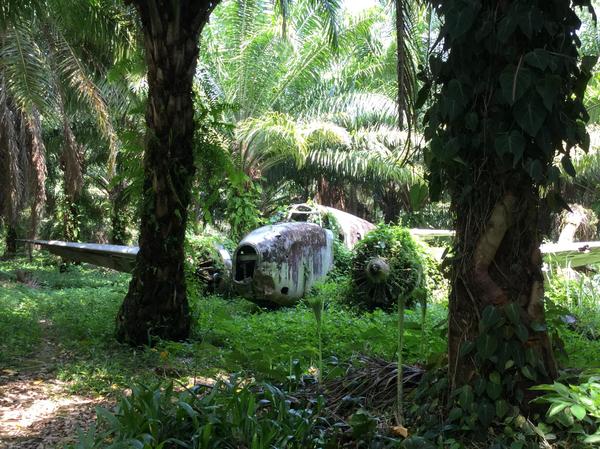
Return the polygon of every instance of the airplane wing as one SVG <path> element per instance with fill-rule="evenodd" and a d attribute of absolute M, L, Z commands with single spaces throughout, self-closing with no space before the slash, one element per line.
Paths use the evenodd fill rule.
<path fill-rule="evenodd" d="M 135 266 L 136 258 L 139 248 L 135 247 L 117 245 L 84 243 L 76 243 L 60 241 L 30 240 L 20 240 L 27 243 L 40 246 L 46 249 L 51 253 L 71 261 L 88 263 L 112 269 L 123 272 L 131 273 Z"/>

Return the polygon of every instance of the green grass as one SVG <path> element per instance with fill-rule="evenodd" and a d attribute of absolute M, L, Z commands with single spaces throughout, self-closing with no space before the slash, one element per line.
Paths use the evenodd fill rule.
<path fill-rule="evenodd" d="M 119 344 L 114 338 L 114 320 L 127 288 L 128 276 L 110 271 L 86 266 L 72 266 L 67 273 L 60 273 L 53 258 L 37 258 L 32 262 L 22 259 L 0 263 L 0 365 L 17 369 L 35 369 L 47 338 L 55 344 L 56 360 L 44 360 L 57 377 L 70 383 L 73 391 L 105 394 L 128 387 L 134 381 L 151 381 L 166 375 L 182 378 L 219 375 L 238 372 L 260 379 L 282 381 L 289 375 L 292 366 L 305 372 L 316 365 L 318 360 L 316 325 L 312 310 L 304 304 L 274 311 L 266 311 L 247 301 L 237 298 L 226 300 L 218 296 L 190 298 L 194 321 L 192 336 L 187 343 L 161 342 L 153 349 L 135 349 Z M 340 306 L 335 288 L 324 289 L 327 305 L 323 320 L 323 348 L 327 371 L 358 353 L 375 355 L 392 360 L 395 356 L 395 336 L 397 321 L 396 315 L 379 312 L 360 314 Z M 422 362 L 446 349 L 443 332 L 436 328 L 446 314 L 445 305 L 434 306 L 428 315 L 425 341 L 421 337 L 419 311 L 407 311 L 406 359 L 409 363 Z M 34 285 L 30 286 L 16 281 L 16 270 L 28 272 Z"/>
<path fill-rule="evenodd" d="M 191 377 L 210 377 L 237 372 L 262 380 L 283 381 L 294 371 L 307 372 L 318 365 L 318 342 L 313 311 L 305 302 L 291 308 L 268 311 L 240 298 L 226 300 L 217 296 L 190 298 L 193 323 L 192 337 L 185 343 L 162 342 L 152 349 L 133 349 L 114 340 L 114 320 L 127 288 L 129 276 L 88 266 L 71 266 L 68 272 L 60 273 L 54 258 L 35 258 L 32 263 L 22 258 L 15 261 L 0 262 L 0 367 L 35 370 L 42 362 L 59 378 L 69 382 L 73 391 L 106 394 L 126 388 L 134 381 L 152 381 L 167 376 L 179 378 L 185 382 Z M 323 352 L 325 375 L 337 371 L 335 366 L 357 354 L 367 354 L 395 360 L 397 316 L 391 312 L 358 313 L 340 304 L 343 287 L 339 281 L 319 288 L 326 305 L 323 317 Z M 564 344 L 565 366 L 582 368 L 599 367 L 600 340 L 592 338 L 600 333 L 600 302 L 593 279 L 577 284 L 556 278 L 550 284 L 547 293 L 554 305 L 548 316 Z M 420 310 L 406 312 L 406 341 L 404 357 L 407 363 L 428 363 L 445 352 L 445 318 L 448 310 L 443 302 L 430 305 L 423 339 L 420 328 Z M 570 312 L 579 318 L 577 328 L 570 328 L 560 323 L 560 316 Z M 55 357 L 47 360 L 42 357 L 47 339 L 54 344 Z M 29 273 L 32 285 L 16 282 L 17 269 Z"/>
<path fill-rule="evenodd" d="M 583 276 L 576 280 L 568 280 L 555 273 L 546 287 L 546 295 L 551 302 L 548 305 L 547 318 L 560 338 L 559 346 L 564 344 L 564 350 L 557 351 L 557 355 L 563 366 L 582 369 L 591 368 L 600 368 L 600 320 L 600 279 L 599 275 Z M 560 318 L 567 315 L 571 315 L 576 319 L 576 323 L 567 326 Z"/>

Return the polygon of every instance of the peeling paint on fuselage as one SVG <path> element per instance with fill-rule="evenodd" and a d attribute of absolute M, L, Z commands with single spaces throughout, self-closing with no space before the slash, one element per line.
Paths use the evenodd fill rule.
<path fill-rule="evenodd" d="M 333 233 L 315 224 L 300 222 L 291 222 L 262 227 L 248 234 L 239 244 L 234 255 L 234 287 L 237 292 L 247 298 L 258 302 L 269 301 L 283 305 L 291 305 L 295 303 L 311 289 L 315 282 L 326 275 L 333 266 Z M 256 253 L 252 274 L 242 279 L 241 275 L 243 262 L 239 252 L 245 248 L 252 248 Z M 243 272 L 248 272 L 246 267 Z"/>

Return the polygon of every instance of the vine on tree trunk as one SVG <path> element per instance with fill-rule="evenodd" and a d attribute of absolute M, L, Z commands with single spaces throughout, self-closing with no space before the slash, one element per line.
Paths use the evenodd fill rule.
<path fill-rule="evenodd" d="M 491 375 L 486 358 L 461 357 L 461 348 L 469 344 L 478 344 L 493 329 L 481 325 L 492 306 L 501 311 L 510 308 L 519 319 L 517 338 L 508 339 L 515 357 L 523 357 L 532 350 L 543 364 L 534 377 L 527 368 L 520 367 L 514 381 L 525 384 L 551 380 L 556 374 L 556 367 L 544 320 L 543 289 L 538 224 L 541 201 L 556 209 L 566 205 L 557 193 L 561 169 L 570 175 L 575 175 L 570 153 L 575 146 L 586 149 L 590 146 L 585 124 L 589 118 L 583 103 L 584 92 L 597 58 L 579 57 L 580 42 L 576 33 L 581 23 L 575 11 L 576 6 L 592 9 L 590 0 L 502 0 L 448 0 L 431 4 L 443 23 L 440 32 L 443 44 L 441 50 L 430 58 L 429 73 L 421 77 L 425 82 L 419 99 L 432 89 L 434 101 L 424 116 L 428 147 L 425 158 L 429 169 L 430 194 L 436 199 L 442 191 L 449 192 L 455 217 L 456 238 L 451 273 L 452 288 L 449 307 L 449 378 L 454 391 L 473 384 L 482 377 Z M 490 357 L 497 357 L 501 347 L 496 345 Z M 502 389 L 502 394 L 510 394 L 510 390 Z"/>

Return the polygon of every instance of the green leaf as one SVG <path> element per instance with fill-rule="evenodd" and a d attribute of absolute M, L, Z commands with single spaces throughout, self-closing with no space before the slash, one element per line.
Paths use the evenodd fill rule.
<path fill-rule="evenodd" d="M 565 427 L 569 427 L 573 426 L 574 422 L 574 419 L 572 414 L 571 413 L 567 413 L 568 409 L 565 409 L 563 413 L 560 413 L 556 415 L 557 420 Z"/>
<path fill-rule="evenodd" d="M 414 107 L 418 110 L 422 108 L 429 97 L 430 92 L 431 88 L 431 83 L 425 83 L 418 92 Z"/>
<path fill-rule="evenodd" d="M 541 182 L 543 178 L 543 170 L 542 163 L 537 159 L 533 159 L 535 160 L 531 160 L 528 164 L 528 172 L 533 181 L 537 182 Z"/>
<path fill-rule="evenodd" d="M 522 374 L 527 378 L 533 381 L 537 381 L 537 376 L 535 372 L 529 365 L 524 365 L 521 369 Z"/>
<path fill-rule="evenodd" d="M 487 383 L 486 379 L 481 377 L 478 377 L 473 384 L 475 393 L 476 396 L 480 396 L 485 392 Z"/>
<path fill-rule="evenodd" d="M 453 40 L 463 35 L 469 31 L 474 22 L 480 7 L 480 3 L 470 2 L 461 2 L 450 11 L 446 17 L 446 24 L 449 36 Z"/>
<path fill-rule="evenodd" d="M 517 22 L 514 15 L 510 14 L 501 19 L 498 25 L 497 30 L 497 37 L 500 43 L 504 43 L 508 41 L 511 36 L 516 30 L 517 26 Z"/>
<path fill-rule="evenodd" d="M 541 49 L 535 49 L 525 55 L 524 60 L 527 64 L 533 67 L 537 68 L 541 70 L 545 70 L 550 64 L 552 57 L 548 51 Z"/>
<path fill-rule="evenodd" d="M 489 398 L 495 401 L 496 400 L 500 398 L 502 392 L 502 388 L 501 384 L 493 382 L 492 383 L 491 381 L 486 383 L 486 392 Z"/>
<path fill-rule="evenodd" d="M 506 306 L 505 305 L 504 310 L 508 318 L 512 324 L 517 325 L 521 323 L 520 310 L 520 306 L 516 303 L 512 302 Z"/>
<path fill-rule="evenodd" d="M 586 409 L 580 405 L 579 404 L 575 404 L 570 407 L 571 414 L 578 420 L 581 421 L 586 415 Z"/>
<path fill-rule="evenodd" d="M 515 332 L 520 341 L 524 343 L 528 340 L 529 336 L 529 333 L 525 325 L 521 324 L 519 324 L 519 325 L 515 327 Z"/>
<path fill-rule="evenodd" d="M 501 321 L 502 316 L 497 308 L 493 306 L 487 306 L 483 311 L 480 324 L 480 331 L 482 332 L 489 329 L 493 327 Z"/>
<path fill-rule="evenodd" d="M 489 377 L 490 382 L 498 384 L 501 384 L 501 378 L 499 373 L 495 371 L 491 373 Z"/>
<path fill-rule="evenodd" d="M 547 417 L 552 417 L 564 410 L 569 404 L 567 403 L 561 402 L 559 403 L 553 403 L 549 408 L 547 412 Z"/>
<path fill-rule="evenodd" d="M 534 6 L 529 3 L 525 6 L 519 10 L 518 17 L 518 23 L 519 27 L 522 31 L 528 38 L 532 37 L 533 33 L 538 32 L 542 27 L 544 23 L 544 18 L 541 12 L 538 8 Z"/>
<path fill-rule="evenodd" d="M 562 82 L 560 77 L 555 75 L 546 75 L 543 82 L 536 84 L 536 90 L 541 97 L 544 105 L 548 111 L 552 111 L 554 105 L 557 97 L 561 90 L 561 86 Z"/>
<path fill-rule="evenodd" d="M 513 155 L 513 163 L 515 166 L 517 162 L 520 161 L 523 155 L 525 147 L 525 140 L 520 132 L 516 130 L 514 130 L 509 133 L 504 133 L 498 136 L 495 140 L 495 149 L 497 154 L 501 156 L 507 153 Z"/>
<path fill-rule="evenodd" d="M 473 402 L 474 398 L 472 387 L 469 385 L 464 385 L 461 389 L 458 398 L 459 403 L 463 410 L 468 410 Z"/>
<path fill-rule="evenodd" d="M 501 419 L 508 413 L 509 409 L 509 404 L 504 400 L 499 400 L 497 401 L 496 402 L 496 416 L 500 419 Z"/>
<path fill-rule="evenodd" d="M 587 55 L 582 58 L 581 63 L 581 71 L 587 74 L 591 74 L 599 58 L 598 55 Z"/>
<path fill-rule="evenodd" d="M 528 90 L 532 82 L 532 78 L 531 71 L 527 68 L 511 65 L 506 67 L 504 71 L 500 75 L 499 80 L 503 96 L 507 103 L 511 105 L 523 97 L 523 96 Z"/>
<path fill-rule="evenodd" d="M 539 149 L 541 149 L 544 154 L 548 160 L 552 160 L 554 157 L 554 145 L 552 140 L 552 136 L 549 130 L 542 127 L 539 132 L 535 139 L 535 142 Z M 560 171 L 558 171 L 557 174 L 560 175 Z"/>
<path fill-rule="evenodd" d="M 489 426 L 492 422 L 496 414 L 496 409 L 492 404 L 487 401 L 483 401 L 478 408 L 478 417 L 480 421 L 485 427 Z"/>
<path fill-rule="evenodd" d="M 409 194 L 411 207 L 415 211 L 420 209 L 423 205 L 428 196 L 428 186 L 425 184 L 416 184 L 411 186 Z"/>
<path fill-rule="evenodd" d="M 465 120 L 465 126 L 468 130 L 473 131 L 475 131 L 479 122 L 478 114 L 474 112 L 470 112 L 466 115 Z"/>
<path fill-rule="evenodd" d="M 568 155 L 564 155 L 561 160 L 561 163 L 566 173 L 572 177 L 576 177 L 576 171 L 571 159 L 572 158 Z"/>
<path fill-rule="evenodd" d="M 456 79 L 452 79 L 448 84 L 444 97 L 440 101 L 442 114 L 447 116 L 449 120 L 454 120 L 461 115 L 467 102 L 467 95 L 461 83 Z"/>
<path fill-rule="evenodd" d="M 497 337 L 487 334 L 483 335 L 480 335 L 477 340 L 477 352 L 480 357 L 485 360 L 490 358 L 494 353 L 498 345 Z"/>
<path fill-rule="evenodd" d="M 449 412 L 448 416 L 448 420 L 451 422 L 456 420 L 462 417 L 463 413 L 463 410 L 459 407 L 455 407 Z"/>
<path fill-rule="evenodd" d="M 540 129 L 547 115 L 547 111 L 544 106 L 540 98 L 537 95 L 524 98 L 515 105 L 514 112 L 514 117 L 520 127 L 530 135 L 534 137 Z"/>
<path fill-rule="evenodd" d="M 591 444 L 596 443 L 600 443 L 600 433 L 595 433 L 597 434 L 590 435 L 585 438 L 584 438 L 583 442 L 586 443 Z"/>
<path fill-rule="evenodd" d="M 463 357 L 469 354 L 475 347 L 475 343 L 472 341 L 463 341 L 460 346 L 459 353 L 459 357 Z"/>

